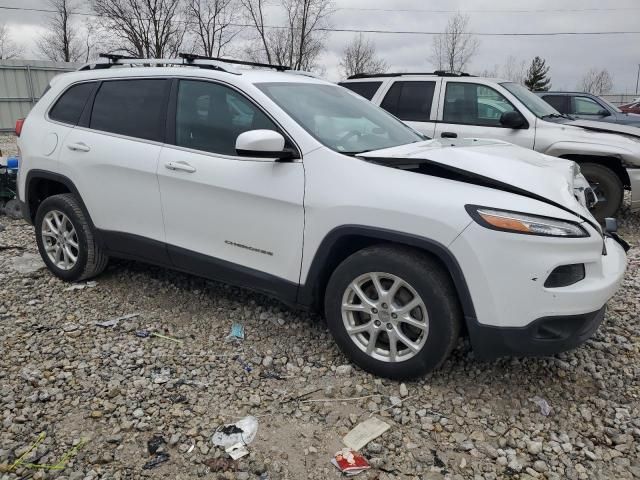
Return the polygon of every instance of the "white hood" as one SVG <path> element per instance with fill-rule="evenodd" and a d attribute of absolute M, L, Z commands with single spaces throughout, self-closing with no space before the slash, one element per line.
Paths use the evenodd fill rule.
<path fill-rule="evenodd" d="M 462 139 L 443 142 L 438 140 L 432 140 L 364 153 L 359 156 L 373 160 L 386 159 L 386 164 L 392 166 L 397 158 L 397 164 L 406 164 L 413 160 L 424 160 L 482 176 L 517 188 L 547 199 L 591 220 L 589 210 L 576 199 L 574 190 L 576 180 L 587 183 L 579 173 L 574 162 L 541 154 L 534 151 L 496 140 Z"/>

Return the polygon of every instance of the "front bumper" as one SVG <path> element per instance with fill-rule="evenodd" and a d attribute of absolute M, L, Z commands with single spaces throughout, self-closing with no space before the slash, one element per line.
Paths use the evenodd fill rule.
<path fill-rule="evenodd" d="M 630 188 L 632 193 L 631 206 L 631 211 L 636 211 L 640 210 L 640 168 L 627 168 L 627 172 L 630 180 Z"/>
<path fill-rule="evenodd" d="M 603 321 L 606 309 L 606 305 L 594 312 L 579 315 L 567 316 L 556 316 L 541 318 L 524 327 L 518 328 L 506 328 L 486 326 L 477 322 L 468 322 L 470 336 L 472 340 L 474 353 L 477 358 L 484 360 L 494 359 L 503 356 L 540 356 L 551 355 L 575 348 L 583 343 L 593 335 Z"/>
<path fill-rule="evenodd" d="M 623 279 L 627 261 L 624 249 L 615 239 L 608 236 L 603 239 L 592 227 L 588 227 L 591 236 L 587 238 L 557 238 L 530 236 L 497 232 L 472 224 L 449 246 L 462 268 L 474 306 L 475 317 L 466 319 L 473 349 L 481 358 L 492 358 L 504 355 L 546 355 L 575 347 L 590 337 L 602 321 L 604 306 L 617 290 Z M 545 281 L 558 266 L 584 264 L 585 277 L 573 284 L 562 287 L 545 287 Z"/>

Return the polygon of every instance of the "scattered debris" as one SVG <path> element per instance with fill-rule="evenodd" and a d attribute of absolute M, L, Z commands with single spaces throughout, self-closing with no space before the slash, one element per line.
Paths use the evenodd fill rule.
<path fill-rule="evenodd" d="M 79 283 L 73 284 L 70 286 L 64 289 L 64 291 L 67 291 L 82 290 L 86 288 L 93 288 L 98 285 L 96 281 L 89 281 L 85 283 Z"/>
<path fill-rule="evenodd" d="M 142 469 L 146 470 L 155 468 L 163 463 L 167 462 L 168 461 L 170 457 L 168 453 L 159 453 L 152 459 L 147 462 L 143 465 Z"/>
<path fill-rule="evenodd" d="M 252 371 L 252 368 L 250 364 L 249 364 L 245 361 L 239 356 L 236 356 L 234 359 L 240 363 L 245 371 L 249 373 L 250 372 Z"/>
<path fill-rule="evenodd" d="M 183 342 L 183 340 L 174 338 L 166 335 L 160 334 L 155 332 L 151 332 L 147 330 L 140 330 L 135 332 L 135 335 L 140 338 L 147 338 L 151 336 L 160 338 L 171 341 L 180 344 L 184 343 Z"/>
<path fill-rule="evenodd" d="M 9 250 L 24 250 L 25 248 L 21 246 L 0 246 L 0 251 Z M 1 224 L 0 227 L 0 233 L 4 227 L 3 228 Z"/>
<path fill-rule="evenodd" d="M 258 420 L 252 416 L 247 416 L 232 424 L 227 424 L 217 429 L 212 436 L 212 442 L 214 445 L 223 447 L 226 449 L 239 443 L 246 446 L 252 442 L 256 435 L 258 427 Z"/>
<path fill-rule="evenodd" d="M 172 403 L 186 403 L 187 401 L 187 397 L 184 395 L 178 394 L 174 394 L 169 397 L 169 398 Z"/>
<path fill-rule="evenodd" d="M 540 409 L 540 413 L 544 416 L 549 416 L 552 410 L 552 408 L 546 400 L 538 396 L 528 399 L 531 401 L 535 403 Z"/>
<path fill-rule="evenodd" d="M 154 435 L 147 443 L 148 452 L 152 455 L 157 453 L 166 442 L 162 436 L 158 435 Z"/>
<path fill-rule="evenodd" d="M 354 476 L 370 468 L 370 466 L 366 459 L 359 453 L 349 448 L 345 448 L 336 453 L 331 461 L 332 464 L 347 476 Z"/>
<path fill-rule="evenodd" d="M 170 380 L 171 372 L 171 368 L 163 368 L 161 369 L 157 369 L 151 373 L 152 381 L 155 384 L 162 384 L 166 383 Z"/>
<path fill-rule="evenodd" d="M 63 470 L 71 458 L 75 456 L 80 449 L 88 442 L 84 439 L 81 439 L 76 446 L 63 455 L 57 463 L 53 464 L 48 464 L 26 463 L 25 460 L 30 453 L 35 450 L 38 446 L 46 437 L 46 432 L 41 432 L 34 443 L 12 464 L 5 471 L 10 472 L 19 467 L 24 468 L 38 470 Z M 35 460 L 38 461 L 42 456 Z"/>
<path fill-rule="evenodd" d="M 244 327 L 241 323 L 234 322 L 231 327 L 231 331 L 227 337 L 225 337 L 225 341 L 231 341 L 244 340 L 245 336 Z"/>
<path fill-rule="evenodd" d="M 233 460 L 237 460 L 249 454 L 249 452 L 245 444 L 240 442 L 233 445 L 225 449 L 225 452 L 229 454 L 229 455 Z"/>
<path fill-rule="evenodd" d="M 120 321 L 126 320 L 137 317 L 141 314 L 138 313 L 133 313 L 135 314 L 129 314 L 114 318 L 104 321 L 96 323 L 97 326 L 103 327 L 105 328 L 110 327 L 114 327 L 118 325 Z"/>
<path fill-rule="evenodd" d="M 390 428 L 390 425 L 376 417 L 372 417 L 359 424 L 346 435 L 343 439 L 343 443 L 350 448 L 357 451 L 361 449 L 371 441 L 380 436 Z"/>
<path fill-rule="evenodd" d="M 195 448 L 195 444 L 192 444 L 187 451 L 187 454 L 191 453 L 194 449 Z"/>
<path fill-rule="evenodd" d="M 266 371 L 260 373 L 260 377 L 266 379 L 284 380 L 288 377 L 284 376 L 283 376 L 278 373 L 274 371 Z"/>

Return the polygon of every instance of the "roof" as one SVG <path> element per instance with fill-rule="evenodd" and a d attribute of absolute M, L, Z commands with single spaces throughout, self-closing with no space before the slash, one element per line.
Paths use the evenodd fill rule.
<path fill-rule="evenodd" d="M 203 68 L 187 65 L 176 65 L 172 66 L 121 66 L 105 69 L 101 68 L 88 70 L 79 70 L 59 75 L 52 80 L 52 84 L 62 81 L 69 83 L 85 80 L 95 80 L 112 78 L 149 77 L 183 77 L 206 78 L 222 80 L 232 83 L 247 83 L 252 84 L 268 82 L 322 83 L 330 83 L 305 72 L 300 72 L 288 70 L 284 72 L 254 68 L 235 69 L 231 71 L 225 71 Z"/>

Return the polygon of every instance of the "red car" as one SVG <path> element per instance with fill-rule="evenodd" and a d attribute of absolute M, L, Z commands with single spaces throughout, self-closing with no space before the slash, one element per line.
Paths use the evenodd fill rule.
<path fill-rule="evenodd" d="M 619 107 L 623 112 L 629 113 L 640 114 L 640 101 L 636 101 Z"/>

